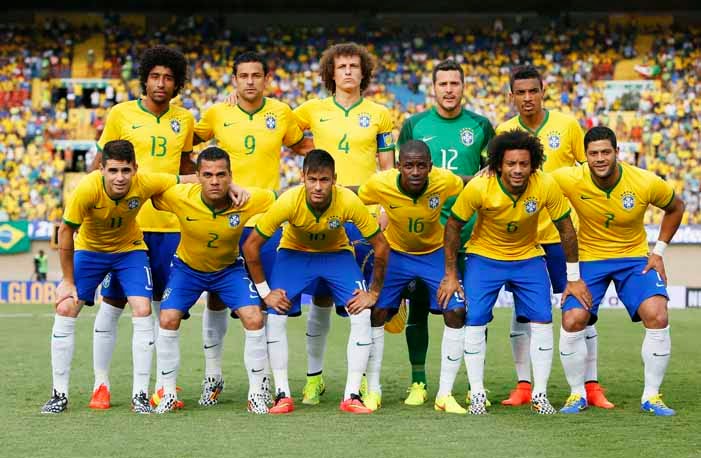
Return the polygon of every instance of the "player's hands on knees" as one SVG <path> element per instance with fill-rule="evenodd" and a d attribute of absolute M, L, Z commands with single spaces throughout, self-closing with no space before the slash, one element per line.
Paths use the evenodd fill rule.
<path fill-rule="evenodd" d="M 371 308 L 376 302 L 379 295 L 377 292 L 371 291 L 364 291 L 360 289 L 355 289 L 353 295 L 353 296 L 346 306 L 346 308 L 349 314 L 354 315 L 359 313 L 366 309 Z"/>
<path fill-rule="evenodd" d="M 649 257 L 646 265 L 641 274 L 645 274 L 651 270 L 655 270 L 666 286 L 667 280 L 663 258 L 663 257 L 653 253 Z"/>
<path fill-rule="evenodd" d="M 230 94 L 226 97 L 225 102 L 226 104 L 232 106 L 236 106 L 237 104 L 237 95 L 235 91 L 234 92 Z"/>
<path fill-rule="evenodd" d="M 465 296 L 464 291 L 457 277 L 453 275 L 445 275 L 441 282 L 437 294 L 437 300 L 442 309 L 446 309 L 453 294 L 457 293 L 462 300 Z"/>
<path fill-rule="evenodd" d="M 273 309 L 279 313 L 286 314 L 290 310 L 291 306 L 291 301 L 287 298 L 286 293 L 283 289 L 278 288 L 271 291 L 263 300 L 267 306 Z"/>
<path fill-rule="evenodd" d="M 592 307 L 592 296 L 587 286 L 583 280 L 580 279 L 576 281 L 569 281 L 562 295 L 561 302 L 562 306 L 565 302 L 566 298 L 571 295 L 577 299 L 588 312 Z"/>
<path fill-rule="evenodd" d="M 78 301 L 77 290 L 75 284 L 62 279 L 56 290 L 56 298 L 55 305 L 59 304 L 68 298 L 72 298 L 75 305 Z"/>
<path fill-rule="evenodd" d="M 244 188 L 239 186 L 231 182 L 228 193 L 234 205 L 234 207 L 239 208 L 246 204 L 251 196 L 249 191 Z"/>

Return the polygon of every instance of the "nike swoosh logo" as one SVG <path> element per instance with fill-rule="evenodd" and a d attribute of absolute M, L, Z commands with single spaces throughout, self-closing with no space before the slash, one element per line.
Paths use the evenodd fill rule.
<path fill-rule="evenodd" d="M 476 355 L 480 353 L 479 351 L 475 352 L 472 352 L 464 351 L 464 354 L 471 355 Z"/>
<path fill-rule="evenodd" d="M 263 369 L 262 367 L 261 369 L 255 370 L 257 369 L 252 369 L 251 372 L 254 373 L 258 373 L 264 370 Z"/>
<path fill-rule="evenodd" d="M 550 351 L 554 348 L 551 347 L 549 348 L 543 348 L 539 346 L 538 349 L 540 351 Z"/>
<path fill-rule="evenodd" d="M 278 343 L 281 341 L 277 340 L 279 341 L 267 341 L 267 344 L 271 344 Z"/>
<path fill-rule="evenodd" d="M 224 125 L 224 127 L 228 127 L 234 124 L 236 124 L 236 122 L 225 122 Z"/>
<path fill-rule="evenodd" d="M 483 210 L 488 211 L 494 211 L 498 209 L 496 208 L 486 208 Z"/>
<path fill-rule="evenodd" d="M 213 345 L 204 345 L 204 349 L 208 349 L 213 348 L 219 345 L 220 344 L 215 344 Z"/>
<path fill-rule="evenodd" d="M 356 346 L 367 346 L 371 345 L 372 342 L 366 343 L 356 342 Z"/>
<path fill-rule="evenodd" d="M 423 137 L 421 140 L 424 142 L 428 142 L 437 137 L 435 136 L 430 136 L 426 137 Z"/>
<path fill-rule="evenodd" d="M 671 353 L 662 354 L 658 354 L 653 352 L 653 356 L 658 357 L 662 357 L 671 355 L 669 354 Z"/>
<path fill-rule="evenodd" d="M 186 216 L 186 220 L 189 221 L 198 221 L 198 219 L 195 219 L 188 216 Z"/>
<path fill-rule="evenodd" d="M 154 344 L 154 341 L 149 341 L 148 345 L 151 346 Z"/>
<path fill-rule="evenodd" d="M 665 284 L 663 283 L 656 283 L 656 287 L 665 287 Z"/>
<path fill-rule="evenodd" d="M 399 205 L 391 205 L 390 203 L 389 208 L 392 209 L 396 209 L 402 207 Z"/>
<path fill-rule="evenodd" d="M 510 333 L 509 337 L 512 338 L 525 335 L 525 333 Z"/>
<path fill-rule="evenodd" d="M 53 334 L 53 337 L 56 338 L 64 338 L 69 336 L 67 335 L 59 335 Z"/>
<path fill-rule="evenodd" d="M 595 335 L 591 336 L 585 336 L 585 338 L 586 340 L 590 340 L 594 338 L 598 337 L 598 335 Z"/>
<path fill-rule="evenodd" d="M 161 375 L 168 375 L 176 371 L 174 370 L 170 370 L 172 371 L 166 371 L 168 372 L 162 371 L 161 370 Z"/>
<path fill-rule="evenodd" d="M 447 359 L 450 361 L 455 362 L 460 360 L 461 358 L 459 357 L 454 359 L 449 356 L 447 356 Z"/>
<path fill-rule="evenodd" d="M 104 207 L 93 206 L 93 209 L 97 210 L 102 209 L 106 208 L 103 206 Z"/>
<path fill-rule="evenodd" d="M 574 354 L 577 352 L 572 352 L 568 353 L 560 352 L 560 355 L 563 356 L 569 356 Z"/>
<path fill-rule="evenodd" d="M 103 333 L 110 332 L 110 330 L 103 330 L 95 329 L 94 332 L 97 333 Z"/>
<path fill-rule="evenodd" d="M 331 120 L 331 118 L 320 118 L 319 121 L 322 122 L 326 122 Z"/>
<path fill-rule="evenodd" d="M 140 125 L 134 124 L 132 125 L 132 129 L 137 129 L 143 126 L 144 125 Z"/>
<path fill-rule="evenodd" d="M 316 335 L 311 335 L 307 333 L 304 334 L 308 337 L 314 338 L 315 337 L 320 337 L 321 335 L 322 334 Z"/>
<path fill-rule="evenodd" d="M 589 200 L 593 198 L 593 197 L 588 196 L 580 195 L 580 199 L 583 200 Z"/>

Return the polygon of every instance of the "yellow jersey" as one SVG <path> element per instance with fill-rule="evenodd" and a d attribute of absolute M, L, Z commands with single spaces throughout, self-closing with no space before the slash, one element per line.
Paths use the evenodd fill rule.
<path fill-rule="evenodd" d="M 245 187 L 257 187 L 278 191 L 280 187 L 280 156 L 282 145 L 291 146 L 303 140 L 303 132 L 298 126 L 291 109 L 287 104 L 271 98 L 264 98 L 262 107 L 250 114 L 238 106 L 233 106 L 223 103 L 215 104 L 206 111 L 199 122 L 195 125 L 194 132 L 201 140 L 206 141 L 215 138 L 217 145 L 231 155 L 232 170 L 235 183 Z"/>
<path fill-rule="evenodd" d="M 178 175 L 180 168 L 181 154 L 192 152 L 194 117 L 187 109 L 173 105 L 159 117 L 146 110 L 141 99 L 117 104 L 109 111 L 103 132 L 98 142 L 98 147 L 101 151 L 107 142 L 114 140 L 128 140 L 133 144 L 137 162 L 140 172 L 157 172 Z M 177 219 L 172 214 L 155 210 L 149 200 L 136 218 L 141 229 L 148 232 L 179 232 Z"/>
<path fill-rule="evenodd" d="M 80 228 L 75 241 L 75 249 L 99 252 L 123 252 L 148 249 L 144 244 L 142 231 L 136 221 L 138 212 L 153 195 L 164 192 L 178 183 L 179 176 L 162 173 L 137 173 L 133 176 L 129 191 L 123 198 L 116 200 L 111 199 L 105 190 L 103 177 L 100 171 L 93 171 L 82 179 L 73 193 L 66 207 L 63 218 L 64 222 L 74 228 Z"/>
<path fill-rule="evenodd" d="M 330 206 L 323 212 L 319 214 L 307 204 L 304 184 L 286 191 L 258 221 L 256 227 L 257 233 L 268 239 L 285 220 L 289 223 L 284 228 L 279 247 L 308 252 L 335 252 L 343 250 L 353 251 L 344 228 L 345 221 L 352 221 L 366 240 L 380 232 L 378 224 L 365 207 L 360 199 L 350 190 L 337 185 L 333 187 Z"/>
<path fill-rule="evenodd" d="M 338 104 L 333 96 L 323 99 L 315 99 L 307 101 L 295 109 L 294 113 L 301 128 L 312 132 L 315 148 L 326 150 L 334 157 L 338 184 L 344 186 L 359 186 L 377 171 L 377 152 L 394 151 L 394 142 L 392 134 L 393 124 L 389 110 L 385 107 L 369 100 L 362 98 L 347 110 Z"/>
<path fill-rule="evenodd" d="M 516 129 L 524 130 L 539 138 L 544 149 L 545 159 L 542 169 L 549 173 L 563 167 L 567 167 L 586 162 L 583 131 L 575 118 L 561 112 L 545 110 L 545 118 L 539 127 L 535 130 L 528 128 L 518 115 L 499 125 L 496 130 L 497 134 Z M 547 215 L 543 213 L 539 222 L 539 242 L 547 244 L 560 242 L 559 234 Z"/>
<path fill-rule="evenodd" d="M 266 211 L 276 199 L 274 191 L 257 188 L 248 188 L 251 196 L 248 202 L 241 208 L 232 207 L 216 212 L 203 201 L 201 184 L 183 184 L 173 187 L 164 193 L 151 198 L 156 209 L 174 213 L 180 222 L 181 238 L 175 255 L 193 269 L 204 272 L 212 272 L 219 271 L 233 264 L 239 256 L 239 241 L 246 222 L 253 215 Z"/>
<path fill-rule="evenodd" d="M 649 204 L 665 209 L 672 201 L 675 194 L 672 186 L 653 173 L 619 161 L 620 178 L 612 188 L 607 190 L 598 187 L 593 180 L 589 166 L 565 168 L 553 172 L 552 176 L 569 199 L 579 217 L 580 223 L 578 238 L 580 260 L 588 261 L 618 258 L 648 256 L 648 245 L 644 222 L 644 216 Z"/>
<path fill-rule="evenodd" d="M 459 195 L 463 188 L 463 180 L 449 170 L 434 167 L 429 174 L 426 186 L 418 197 L 409 196 L 400 185 L 401 176 L 399 170 L 395 169 L 380 172 L 374 175 L 358 189 L 358 195 L 365 204 L 380 204 L 387 212 L 389 223 L 384 233 L 392 249 L 409 254 L 425 254 L 435 251 L 443 246 L 444 228 L 440 221 L 441 209 L 448 198 Z"/>
<path fill-rule="evenodd" d="M 470 239 L 466 245 L 466 252 L 498 260 L 521 260 L 541 256 L 545 253 L 538 241 L 538 219 L 541 212 L 545 209 L 553 222 L 561 220 L 570 215 L 570 206 L 553 178 L 541 171 L 535 171 L 529 178 L 526 190 L 516 197 L 506 190 L 498 176 L 480 176 L 472 179 L 459 195 L 452 209 L 452 216 L 463 222 L 467 222 L 474 213 L 478 213 L 477 221 Z"/>

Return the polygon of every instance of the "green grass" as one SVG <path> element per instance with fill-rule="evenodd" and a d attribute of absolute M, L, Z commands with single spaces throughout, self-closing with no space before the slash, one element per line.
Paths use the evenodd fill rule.
<path fill-rule="evenodd" d="M 326 362 L 327 392 L 319 406 L 309 407 L 297 402 L 297 410 L 289 416 L 256 416 L 245 413 L 246 389 L 242 358 L 242 334 L 239 323 L 232 320 L 226 340 L 224 372 L 227 386 L 217 407 L 207 409 L 196 406 L 203 369 L 200 316 L 183 323 L 181 345 L 183 357 L 178 384 L 184 388 L 185 411 L 163 416 L 138 416 L 130 412 L 131 369 L 130 320 L 122 318 L 112 371 L 112 410 L 97 413 L 86 408 L 92 388 L 91 331 L 94 311 L 86 308 L 78 323 L 68 411 L 59 417 L 38 414 L 50 391 L 49 335 L 52 324 L 51 307 L 25 306 L 1 306 L 0 311 L 0 445 L 2 456 L 60 457 L 105 456 L 272 456 L 281 458 L 308 456 L 394 457 L 455 456 L 567 457 L 582 456 L 688 457 L 701 455 L 701 406 L 698 380 L 701 373 L 698 332 L 701 327 L 701 313 L 697 310 L 672 311 L 673 355 L 663 387 L 666 401 L 679 412 L 676 418 L 657 418 L 638 412 L 642 385 L 641 344 L 643 327 L 631 324 L 623 310 L 605 310 L 598 326 L 600 338 L 600 378 L 616 408 L 612 411 L 593 409 L 579 416 L 538 417 L 525 408 L 493 407 L 487 417 L 451 416 L 433 411 L 432 402 L 438 380 L 441 320 L 432 318 L 428 368 L 430 401 L 420 408 L 405 407 L 402 402 L 409 379 L 409 368 L 403 335 L 387 335 L 383 373 L 384 407 L 372 416 L 356 417 L 337 410 L 345 379 L 345 342 L 349 325 L 339 318 L 333 322 Z M 508 337 L 509 310 L 497 310 L 491 329 L 485 380 L 495 402 L 506 396 L 514 381 Z M 291 385 L 295 395 L 299 397 L 305 378 L 304 318 L 289 321 Z M 561 406 L 569 391 L 558 359 L 554 361 L 548 396 L 557 407 Z M 458 400 L 464 403 L 466 379 L 463 367 L 454 391 Z M 11 317 L 7 314 L 32 314 Z"/>

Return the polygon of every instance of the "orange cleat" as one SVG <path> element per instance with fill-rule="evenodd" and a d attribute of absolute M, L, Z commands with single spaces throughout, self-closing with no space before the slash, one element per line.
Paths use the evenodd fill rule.
<path fill-rule="evenodd" d="M 501 402 L 502 405 L 509 406 L 513 406 L 528 405 L 531 403 L 532 391 L 530 382 L 520 381 L 517 385 L 516 389 L 511 391 L 509 397 Z"/>
<path fill-rule="evenodd" d="M 616 406 L 608 400 L 604 394 L 604 390 L 597 381 L 587 382 L 585 386 L 587 397 L 587 401 L 590 406 L 593 406 L 606 409 L 612 409 Z"/>
<path fill-rule="evenodd" d="M 360 397 L 355 394 L 351 394 L 351 397 L 341 402 L 339 406 L 340 410 L 354 414 L 371 414 L 373 411 L 364 405 Z"/>
<path fill-rule="evenodd" d="M 164 394 L 164 388 L 160 387 L 150 398 L 149 402 L 152 408 L 157 407 L 160 403 L 160 401 Z M 177 399 L 176 401 L 175 410 L 182 409 L 184 408 L 184 401 Z M 176 394 L 182 391 L 182 387 L 176 387 Z"/>
<path fill-rule="evenodd" d="M 110 408 L 110 394 L 109 390 L 105 384 L 101 384 L 93 393 L 91 399 L 89 403 L 89 408 L 101 410 L 105 410 Z"/>
<path fill-rule="evenodd" d="M 291 397 L 287 397 L 285 393 L 279 393 L 276 398 L 273 405 L 268 412 L 270 414 L 285 414 L 290 413 L 294 411 L 294 402 Z"/>

